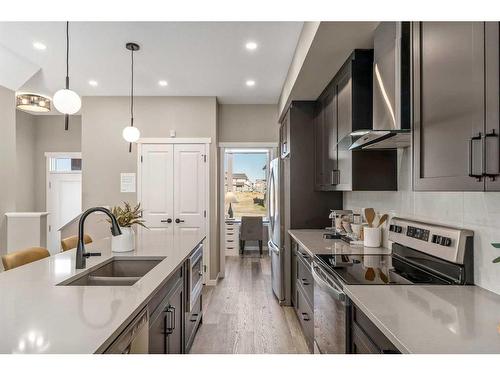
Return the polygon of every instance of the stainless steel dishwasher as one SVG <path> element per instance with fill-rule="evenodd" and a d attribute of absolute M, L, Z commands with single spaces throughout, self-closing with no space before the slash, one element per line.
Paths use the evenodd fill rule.
<path fill-rule="evenodd" d="M 349 304 L 349 300 L 342 289 L 342 284 L 324 267 L 318 261 L 313 261 L 311 267 L 314 283 L 314 349 L 315 353 L 328 354 L 346 354 L 348 349 L 348 344 Z"/>
<path fill-rule="evenodd" d="M 149 348 L 149 317 L 147 308 L 144 308 L 133 320 L 108 348 L 105 352 L 105 354 L 148 354 Z"/>

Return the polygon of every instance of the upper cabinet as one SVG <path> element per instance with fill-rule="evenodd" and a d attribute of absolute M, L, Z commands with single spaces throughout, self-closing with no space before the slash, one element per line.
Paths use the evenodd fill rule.
<path fill-rule="evenodd" d="M 287 157 L 290 153 L 290 111 L 287 111 L 281 123 L 279 133 L 280 154 L 281 158 L 283 158 Z"/>
<path fill-rule="evenodd" d="M 357 130 L 365 130 L 372 129 L 373 50 L 355 50 L 349 57 L 342 67 L 317 100 L 317 106 L 314 126 L 315 140 L 315 189 L 322 191 L 381 190 L 397 190 L 397 152 L 393 150 L 352 151 L 340 142 L 346 136 Z"/>
<path fill-rule="evenodd" d="M 416 22 L 412 24 L 413 42 L 413 131 L 414 189 L 422 191 L 469 191 L 500 190 L 499 173 L 499 34 L 498 23 L 466 22 Z"/>

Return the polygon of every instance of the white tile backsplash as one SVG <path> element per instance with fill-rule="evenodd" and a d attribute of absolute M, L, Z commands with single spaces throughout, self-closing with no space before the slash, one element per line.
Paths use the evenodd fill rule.
<path fill-rule="evenodd" d="M 411 187 L 411 148 L 398 151 L 399 173 L 399 190 L 394 192 L 344 192 L 344 208 L 359 210 L 365 207 L 372 207 L 380 213 L 394 213 L 399 216 L 414 219 L 461 227 L 474 231 L 474 276 L 476 284 L 500 295 L 500 264 L 494 264 L 490 261 L 500 255 L 500 251 L 491 246 L 491 242 L 500 242 L 500 193 L 494 192 L 414 192 Z"/>

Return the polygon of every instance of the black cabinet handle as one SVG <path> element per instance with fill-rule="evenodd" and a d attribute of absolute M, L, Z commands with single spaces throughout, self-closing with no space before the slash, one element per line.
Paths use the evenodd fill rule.
<path fill-rule="evenodd" d="M 175 221 L 177 224 L 182 222 L 186 222 L 185 221 L 177 218 L 176 220 L 175 218 Z"/>
<path fill-rule="evenodd" d="M 301 279 L 302 281 L 302 285 L 303 285 L 305 286 L 310 285 L 310 284 L 307 279 L 308 278 L 303 278 Z"/>
<path fill-rule="evenodd" d="M 310 321 L 309 315 L 308 314 L 303 312 L 302 314 L 301 312 L 303 320 L 306 321 Z"/>
<path fill-rule="evenodd" d="M 199 314 L 197 313 L 195 313 L 191 315 L 190 321 L 192 322 L 196 322 Z"/>
<path fill-rule="evenodd" d="M 474 136 L 469 139 L 469 174 L 468 172 L 469 177 L 472 177 L 477 179 L 477 181 L 481 181 L 482 177 L 482 174 L 474 174 L 473 171 L 473 159 L 474 161 L 473 154 L 473 142 L 482 139 L 482 134 L 481 132 L 476 136 Z"/>
<path fill-rule="evenodd" d="M 490 173 L 488 172 L 487 161 L 487 138 L 498 138 L 498 134 L 496 133 L 494 129 L 492 129 L 490 133 L 485 133 L 484 137 L 484 141 L 483 145 L 484 149 L 483 160 L 483 176 L 486 177 L 490 178 L 491 181 L 494 181 L 496 177 L 500 175 L 500 169 L 498 172 L 494 173 Z M 499 168 L 500 166 L 500 159 L 499 161 Z"/>
<path fill-rule="evenodd" d="M 165 334 L 168 335 L 172 334 L 175 329 L 175 307 L 171 305 L 169 305 L 165 310 L 164 324 L 165 326 Z"/>
<path fill-rule="evenodd" d="M 166 219 L 165 221 L 165 219 L 161 220 L 161 223 L 172 223 L 172 219 L 170 218 Z"/>

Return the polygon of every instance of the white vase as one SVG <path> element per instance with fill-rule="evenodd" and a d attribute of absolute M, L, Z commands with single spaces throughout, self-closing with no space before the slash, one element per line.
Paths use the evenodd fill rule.
<path fill-rule="evenodd" d="M 113 236 L 111 246 L 112 244 L 112 252 L 126 252 L 133 251 L 135 247 L 135 234 L 134 230 L 130 227 L 120 227 L 122 234 L 117 236 Z"/>

